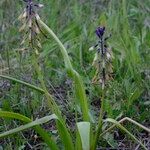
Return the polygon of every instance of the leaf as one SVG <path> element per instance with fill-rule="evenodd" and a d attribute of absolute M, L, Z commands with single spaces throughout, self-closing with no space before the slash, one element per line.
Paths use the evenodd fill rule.
<path fill-rule="evenodd" d="M 42 137 L 45 142 L 50 148 L 54 150 L 58 150 L 58 148 L 55 142 L 47 132 L 39 126 L 35 126 L 34 128 L 38 134 Z M 1 108 L 0 110 L 0 117 L 8 118 L 17 119 L 28 123 L 32 121 L 31 119 L 23 115 L 17 113 L 5 111 L 1 111 Z"/>
<path fill-rule="evenodd" d="M 9 118 L 16 119 L 26 122 L 30 122 L 33 121 L 29 118 L 25 116 L 18 113 L 11 112 L 5 111 L 0 110 L 0 117 Z"/>
<path fill-rule="evenodd" d="M 38 17 L 37 21 L 42 28 L 53 38 L 59 47 L 63 57 L 66 69 L 69 76 L 74 80 L 75 84 L 75 89 L 77 98 L 79 99 L 80 105 L 82 109 L 83 117 L 84 121 L 88 121 L 90 120 L 89 116 L 88 103 L 87 98 L 85 93 L 85 89 L 83 83 L 83 82 L 79 74 L 74 70 L 72 65 L 68 54 L 66 49 L 62 43 L 51 29 L 39 18 Z"/>
<path fill-rule="evenodd" d="M 67 126 L 62 122 L 60 122 L 62 121 L 58 119 L 57 123 L 56 121 L 57 125 L 58 131 L 60 135 L 62 141 L 65 147 L 65 150 L 74 150 L 74 147 L 72 139 L 69 132 L 68 131 Z"/>
<path fill-rule="evenodd" d="M 46 132 L 39 126 L 38 125 L 45 123 L 53 119 L 56 120 L 58 130 L 60 134 L 60 136 L 62 140 L 66 150 L 73 150 L 74 148 L 74 146 L 70 135 L 67 129 L 67 127 L 55 114 L 49 115 L 51 116 L 46 116 L 42 118 L 31 122 L 31 120 L 25 116 L 22 115 L 17 113 L 10 112 L 4 111 L 0 111 L 0 117 L 11 118 L 17 119 L 26 122 L 30 122 L 26 124 L 19 127 L 15 128 L 0 134 L 0 138 L 11 135 L 12 134 L 25 130 L 29 128 L 34 127 L 34 128 L 41 136 L 49 146 L 51 148 L 54 150 L 58 150 L 58 149 L 53 140 L 50 136 L 48 136 Z"/>
<path fill-rule="evenodd" d="M 1 78 L 4 78 L 12 81 L 26 86 L 30 88 L 40 92 L 43 93 L 44 93 L 44 90 L 38 87 L 26 82 L 16 79 L 15 78 L 3 75 L 0 75 Z"/>
<path fill-rule="evenodd" d="M 85 150 L 90 150 L 90 122 L 80 122 L 76 124 L 78 125 L 77 126 L 81 140 L 82 144 L 82 149 Z"/>
<path fill-rule="evenodd" d="M 9 131 L 5 131 L 5 132 L 0 134 L 0 138 L 5 137 L 10 135 L 24 130 L 35 126 L 38 125 L 45 123 L 53 119 L 57 119 L 57 116 L 53 114 L 54 115 L 47 116 L 40 119 L 38 119 L 29 123 L 18 127 L 10 130 Z"/>

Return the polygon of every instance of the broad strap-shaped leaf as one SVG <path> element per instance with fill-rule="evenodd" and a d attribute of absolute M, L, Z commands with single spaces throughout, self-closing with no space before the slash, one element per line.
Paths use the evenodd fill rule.
<path fill-rule="evenodd" d="M 58 150 L 58 148 L 55 144 L 52 138 L 49 136 L 47 134 L 39 125 L 47 122 L 54 119 L 55 120 L 56 120 L 58 130 L 61 138 L 66 150 L 74 150 L 74 146 L 72 140 L 72 139 L 67 129 L 67 128 L 63 122 L 54 114 L 50 115 L 51 116 L 46 116 L 40 119 L 33 121 L 28 118 L 27 117 L 17 113 L 10 112 L 4 111 L 0 111 L 0 117 L 16 119 L 26 122 L 28 122 L 28 123 L 19 127 L 10 130 L 0 134 L 0 138 L 2 138 L 10 135 L 27 129 L 33 127 L 41 136 L 44 140 L 52 149 L 53 150 Z"/>
<path fill-rule="evenodd" d="M 40 119 L 38 119 L 29 123 L 26 124 L 10 130 L 9 131 L 5 131 L 5 132 L 0 134 L 0 138 L 5 137 L 10 135 L 24 130 L 38 125 L 45 123 L 53 119 L 57 119 L 57 116 L 53 114 L 54 115 L 47 116 Z"/>
<path fill-rule="evenodd" d="M 82 149 L 85 150 L 90 150 L 90 122 L 80 122 L 76 124 L 78 125 L 77 126 L 81 140 L 82 144 Z"/>
<path fill-rule="evenodd" d="M 2 138 L 18 132 L 21 131 L 25 130 L 32 127 L 40 134 L 43 139 L 52 150 L 58 150 L 58 147 L 53 140 L 50 135 L 47 134 L 39 125 L 47 122 L 53 119 L 56 120 L 57 125 L 58 129 L 59 133 L 60 131 L 60 136 L 62 140 L 66 150 L 73 150 L 74 148 L 74 146 L 70 135 L 68 131 L 66 126 L 64 124 L 55 114 L 41 118 L 42 119 L 38 119 L 34 121 L 33 121 L 29 118 L 27 118 L 27 117 L 17 113 L 5 111 L 0 111 L 0 117 L 6 118 L 17 119 L 28 123 L 26 124 L 21 126 L 10 130 L 0 134 L 0 138 Z"/>
<path fill-rule="evenodd" d="M 76 95 L 79 100 L 83 115 L 83 119 L 84 121 L 88 121 L 91 119 L 89 118 L 88 101 L 85 93 L 85 89 L 83 83 L 83 82 L 80 76 L 74 69 L 72 65 L 68 54 L 66 49 L 62 43 L 51 29 L 52 28 L 50 28 L 38 17 L 37 16 L 37 21 L 42 28 L 54 39 L 59 47 L 63 57 L 66 69 L 69 76 L 73 79 L 75 83 L 75 87 Z"/>
<path fill-rule="evenodd" d="M 56 144 L 54 140 L 51 136 L 52 135 L 50 135 L 42 128 L 38 125 L 34 127 L 33 127 L 36 132 L 42 137 L 45 142 L 50 148 L 54 150 L 58 150 L 58 146 Z M 15 119 L 28 123 L 32 122 L 33 121 L 29 118 L 25 116 L 18 113 L 11 112 L 5 111 L 0 110 L 0 117 L 7 118 Z M 9 133 L 7 131 L 7 133 L 5 132 L 1 134 L 0 133 L 1 137 L 1 138 L 8 135 L 5 135 Z"/>

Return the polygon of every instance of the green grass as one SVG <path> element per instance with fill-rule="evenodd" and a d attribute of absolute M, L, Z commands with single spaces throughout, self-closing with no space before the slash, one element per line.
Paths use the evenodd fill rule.
<path fill-rule="evenodd" d="M 39 55 L 34 57 L 34 51 L 31 49 L 20 51 L 25 45 L 20 45 L 24 34 L 18 32 L 21 24 L 17 19 L 24 7 L 24 3 L 16 0 L 1 0 L 0 5 L 0 29 L 1 33 L 0 50 L 0 85 L 0 108 L 4 111 L 0 111 L 0 138 L 0 148 L 7 149 L 20 149 L 24 147 L 33 147 L 39 144 L 41 149 L 47 149 L 48 146 L 54 149 L 67 149 L 67 145 L 71 149 L 86 149 L 90 147 L 94 149 L 95 146 L 100 147 L 100 146 L 117 148 L 116 142 L 114 138 L 110 139 L 101 136 L 94 147 L 92 144 L 93 140 L 85 144 L 84 140 L 93 139 L 96 132 L 98 117 L 100 106 L 97 105 L 91 106 L 94 101 L 98 102 L 101 97 L 102 91 L 100 86 L 94 85 L 91 82 L 94 76 L 95 70 L 92 64 L 94 53 L 87 50 L 97 42 L 95 30 L 99 25 L 105 25 L 108 36 L 111 32 L 111 37 L 108 41 L 108 45 L 112 48 L 114 58 L 112 63 L 113 67 L 113 79 L 108 82 L 104 99 L 104 110 L 106 119 L 103 124 L 104 129 L 111 127 L 107 121 L 115 124 L 129 135 L 127 139 L 131 136 L 136 142 L 141 143 L 135 138 L 143 129 L 136 128 L 129 124 L 122 124 L 124 127 L 114 120 L 119 120 L 125 117 L 129 117 L 148 127 L 150 122 L 149 117 L 150 108 L 149 93 L 150 80 L 149 79 L 149 67 L 150 33 L 149 0 L 142 2 L 134 0 L 132 1 L 127 0 L 97 1 L 58 0 L 39 0 L 44 6 L 38 12 L 43 22 L 39 22 L 42 29 L 48 38 L 40 35 L 42 47 L 39 51 Z M 21 121 L 15 120 L 14 114 L 26 116 L 26 123 L 21 130 L 19 126 L 23 125 Z M 44 117 L 48 117 L 53 114 L 57 115 L 55 123 L 49 123 L 50 118 L 45 122 Z M 16 134 L 1 139 L 1 137 L 10 132 Z M 9 113 L 15 112 L 10 119 L 9 115 L 3 115 L 3 113 Z M 38 140 L 34 142 L 33 135 L 38 134 Z M 36 133 L 32 129 L 21 131 L 33 127 Z M 84 132 L 82 125 L 86 127 Z M 109 132 L 110 136 L 115 133 Z M 59 92 L 59 86 L 62 92 Z"/>

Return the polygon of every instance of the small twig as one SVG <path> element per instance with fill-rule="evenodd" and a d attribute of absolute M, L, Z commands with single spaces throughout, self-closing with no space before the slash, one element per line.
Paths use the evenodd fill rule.
<path fill-rule="evenodd" d="M 122 123 L 124 123 L 122 122 L 128 121 L 138 126 L 143 129 L 149 133 L 150 133 L 150 129 L 133 120 L 130 118 L 126 117 L 117 122 Z M 107 129 L 102 133 L 99 135 L 102 136 L 113 129 L 116 125 L 113 125 Z"/>

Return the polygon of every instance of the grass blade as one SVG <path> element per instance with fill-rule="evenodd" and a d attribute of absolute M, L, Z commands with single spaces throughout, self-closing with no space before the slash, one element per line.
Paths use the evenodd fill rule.
<path fill-rule="evenodd" d="M 64 123 L 60 121 L 62 120 L 59 120 L 55 123 L 57 123 L 58 132 L 59 132 L 62 142 L 65 148 L 65 150 L 74 150 L 74 145 L 71 137 L 67 129 L 66 125 L 62 124 Z"/>
<path fill-rule="evenodd" d="M 4 111 L 0 111 L 0 117 L 16 119 L 17 119 L 28 123 L 26 124 L 11 130 L 5 132 L 0 134 L 0 138 L 2 138 L 10 135 L 27 129 L 33 127 L 43 138 L 48 145 L 55 150 L 59 149 L 57 147 L 52 140 L 50 136 L 47 136 L 46 135 L 46 139 L 43 133 L 45 133 L 45 132 L 39 125 L 47 122 L 53 119 L 56 120 L 58 130 L 60 134 L 60 136 L 62 140 L 66 150 L 73 150 L 74 148 L 74 146 L 70 135 L 66 127 L 62 121 L 54 114 L 53 114 L 49 116 L 44 117 L 40 119 L 33 121 L 26 117 L 20 114 L 11 112 Z M 49 137 L 49 139 L 47 138 Z M 46 141 L 47 140 L 49 141 Z"/>
<path fill-rule="evenodd" d="M 54 150 L 58 150 L 58 147 L 53 139 L 47 132 L 38 125 L 34 127 L 33 127 L 38 134 L 42 137 L 45 142 L 50 148 Z M 17 113 L 5 111 L 1 111 L 0 109 L 0 117 L 6 118 L 17 119 L 24 122 L 29 123 L 33 121 L 29 118 L 23 115 Z M 7 134 L 11 133 L 12 131 L 10 132 L 5 133 L 7 132 L 5 132 L 1 134 L 0 135 L 3 137 L 0 137 L 1 138 L 7 136 Z"/>
<path fill-rule="evenodd" d="M 0 75 L 1 78 L 4 78 L 16 83 L 18 83 L 26 86 L 37 91 L 41 93 L 44 93 L 44 90 L 38 87 L 26 82 L 19 80 L 15 78 L 3 75 Z"/>
<path fill-rule="evenodd" d="M 36 120 L 21 126 L 11 130 L 5 132 L 0 134 L 0 138 L 2 138 L 10 135 L 16 133 L 27 129 L 35 126 L 38 125 L 45 123 L 53 119 L 56 119 L 57 117 L 57 116 L 53 114 L 54 115 L 47 116 L 40 119 L 38 119 Z"/>

